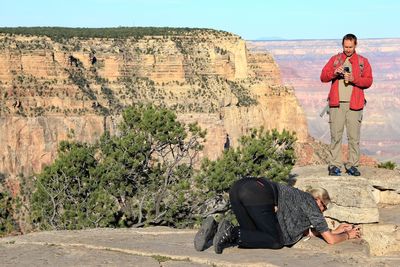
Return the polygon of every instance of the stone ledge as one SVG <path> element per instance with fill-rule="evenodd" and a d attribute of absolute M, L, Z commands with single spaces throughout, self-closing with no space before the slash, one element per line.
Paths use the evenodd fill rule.
<path fill-rule="evenodd" d="M 95 229 L 76 231 L 60 231 L 40 232 L 0 239 L 0 245 L 3 265 L 26 265 L 75 266 L 81 264 L 88 266 L 100 265 L 137 266 L 294 266 L 318 266 L 322 265 L 331 266 L 349 266 L 362 265 L 373 266 L 385 264 L 389 266 L 400 266 L 400 255 L 393 254 L 389 256 L 377 257 L 370 256 L 368 243 L 362 240 L 351 240 L 335 245 L 329 245 L 316 237 L 306 242 L 301 241 L 292 248 L 284 248 L 280 250 L 227 248 L 222 255 L 215 254 L 212 247 L 202 252 L 195 251 L 193 247 L 193 240 L 196 230 L 180 230 L 163 227 L 154 227 L 141 229 Z M 392 229 L 389 225 L 383 228 Z"/>

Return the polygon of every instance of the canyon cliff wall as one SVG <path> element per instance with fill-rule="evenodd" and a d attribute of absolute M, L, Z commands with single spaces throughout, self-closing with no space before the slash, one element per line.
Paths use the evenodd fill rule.
<path fill-rule="evenodd" d="M 208 30 L 192 30 L 183 35 L 134 37 L 130 38 L 51 38 L 43 36 L 31 36 L 0 34 L 0 172 L 11 177 L 21 174 L 30 175 L 40 170 L 56 158 L 58 142 L 65 139 L 93 142 L 107 129 L 114 133 L 118 123 L 120 113 L 123 107 L 137 103 L 152 103 L 170 108 L 177 112 L 179 120 L 186 122 L 198 122 L 208 133 L 203 155 L 215 160 L 222 152 L 226 134 L 230 136 L 232 145 L 237 146 L 239 137 L 255 127 L 286 129 L 296 132 L 299 143 L 307 143 L 309 138 L 305 116 L 291 87 L 282 86 L 278 67 L 270 54 L 249 51 L 244 40 L 233 34 Z"/>

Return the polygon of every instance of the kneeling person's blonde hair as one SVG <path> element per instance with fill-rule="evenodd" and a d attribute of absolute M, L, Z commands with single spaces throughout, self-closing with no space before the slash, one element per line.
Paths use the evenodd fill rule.
<path fill-rule="evenodd" d="M 327 208 L 330 203 L 331 203 L 331 200 L 329 195 L 326 189 L 325 189 L 321 187 L 317 187 L 313 188 L 309 188 L 305 191 L 311 194 L 314 198 L 318 198 L 324 203 Z"/>

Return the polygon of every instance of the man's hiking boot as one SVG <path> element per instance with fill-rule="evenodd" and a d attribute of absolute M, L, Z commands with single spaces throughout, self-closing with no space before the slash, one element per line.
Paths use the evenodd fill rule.
<path fill-rule="evenodd" d="M 224 249 L 232 246 L 237 245 L 239 233 L 239 228 L 234 226 L 228 221 L 224 219 L 224 220 L 220 222 L 218 226 L 218 230 L 214 237 L 213 241 L 214 249 L 217 254 L 221 254 L 223 250 Z"/>
<path fill-rule="evenodd" d="M 356 167 L 352 166 L 349 168 L 346 167 L 346 173 L 349 175 L 356 176 L 360 176 L 361 174 L 360 172 Z"/>
<path fill-rule="evenodd" d="M 196 234 L 194 240 L 194 246 L 197 251 L 202 251 L 208 248 L 212 245 L 212 241 L 217 231 L 217 223 L 212 216 L 208 216 L 203 222 L 201 227 L 197 233 Z"/>
<path fill-rule="evenodd" d="M 341 172 L 340 168 L 339 168 L 336 166 L 332 165 L 328 167 L 329 175 L 332 176 L 341 176 Z"/>

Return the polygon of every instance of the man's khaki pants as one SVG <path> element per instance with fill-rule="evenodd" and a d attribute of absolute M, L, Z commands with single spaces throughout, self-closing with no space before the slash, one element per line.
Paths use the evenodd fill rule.
<path fill-rule="evenodd" d="M 359 145 L 360 139 L 360 131 L 362 119 L 363 111 L 361 110 L 358 111 L 350 110 L 348 102 L 341 102 L 340 107 L 336 108 L 330 108 L 329 113 L 329 118 L 331 137 L 330 153 L 331 157 L 330 161 L 330 165 L 334 165 L 338 167 L 342 166 L 342 153 L 341 149 L 342 139 L 344 128 L 346 125 L 346 129 L 348 141 L 348 162 L 345 166 L 349 168 L 353 166 L 357 167 L 359 163 L 360 153 L 360 149 Z"/>

